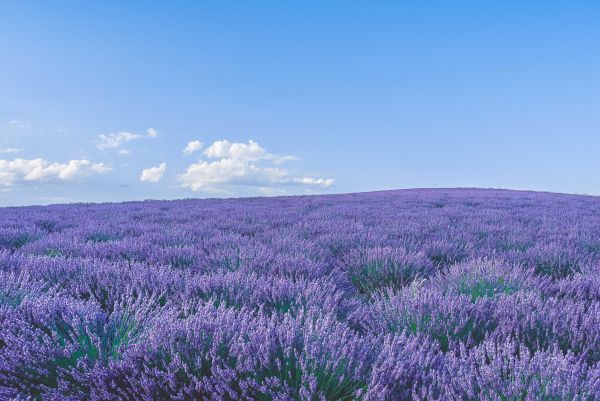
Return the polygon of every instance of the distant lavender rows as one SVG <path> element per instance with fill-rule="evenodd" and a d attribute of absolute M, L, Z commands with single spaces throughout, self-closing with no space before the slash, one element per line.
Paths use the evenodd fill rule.
<path fill-rule="evenodd" d="M 524 192 L 481 190 L 413 190 L 344 195 L 261 199 L 158 201 L 119 204 L 75 205 L 0 209 L 0 399 L 5 400 L 560 400 L 600 400 L 600 198 Z"/>

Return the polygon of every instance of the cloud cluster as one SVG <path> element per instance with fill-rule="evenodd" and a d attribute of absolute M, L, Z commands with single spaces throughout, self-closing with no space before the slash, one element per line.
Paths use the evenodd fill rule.
<path fill-rule="evenodd" d="M 103 163 L 93 163 L 88 160 L 71 160 L 66 163 L 50 163 L 43 159 L 24 159 L 18 158 L 13 160 L 4 160 L 0 159 L 0 186 L 5 187 L 10 187 L 19 182 L 52 181 L 69 181 L 78 177 L 102 173 L 109 171 L 111 167 Z"/>
<path fill-rule="evenodd" d="M 334 179 L 305 173 L 288 167 L 285 163 L 298 159 L 294 156 L 283 156 L 271 153 L 254 141 L 236 142 L 224 139 L 215 141 L 205 148 L 203 141 L 190 140 L 182 150 L 184 156 L 200 154 L 200 158 L 177 173 L 176 180 L 181 188 L 210 193 L 238 195 L 250 193 L 272 195 L 291 193 L 297 193 L 299 188 L 309 190 L 329 188 L 336 183 Z M 44 181 L 63 182 L 90 175 L 104 173 L 112 169 L 110 165 L 103 163 L 94 163 L 87 159 L 71 160 L 65 163 L 50 162 L 42 158 L 31 159 L 15 158 L 11 160 L 0 159 L 0 191 L 7 191 L 19 184 Z M 111 151 L 120 154 L 129 154 L 132 142 L 145 139 L 156 138 L 159 134 L 156 129 L 150 128 L 144 133 L 122 131 L 97 135 L 95 144 L 100 151 Z M 142 170 L 139 178 L 140 182 L 155 183 L 162 181 L 167 169 L 167 162 L 162 163 Z M 14 147 L 0 148 L 0 154 L 17 154 L 23 150 Z M 12 119 L 9 123 L 13 128 L 27 129 L 31 125 Z"/>
<path fill-rule="evenodd" d="M 162 162 L 159 166 L 143 169 L 140 177 L 140 181 L 145 182 L 157 182 L 161 179 L 164 174 L 166 170 L 166 163 Z"/>
<path fill-rule="evenodd" d="M 226 140 L 221 140 L 215 142 L 204 150 L 203 154 L 209 159 L 214 159 L 209 161 L 201 160 L 188 166 L 185 172 L 178 175 L 178 180 L 184 188 L 188 188 L 194 191 L 200 191 L 218 193 L 226 193 L 231 192 L 232 187 L 239 186 L 255 187 L 260 193 L 265 193 L 265 188 L 280 189 L 293 186 L 302 186 L 306 188 L 326 188 L 334 185 L 335 179 L 315 177 L 293 172 L 279 165 L 289 160 L 297 160 L 292 156 L 279 156 L 269 153 L 257 143 L 251 140 L 247 143 L 232 143 Z"/>
<path fill-rule="evenodd" d="M 145 134 L 126 132 L 124 131 L 115 133 L 101 134 L 97 136 L 96 147 L 101 150 L 114 150 L 123 155 L 129 154 L 130 150 L 123 147 L 124 144 L 135 140 L 146 138 L 156 138 L 158 135 L 158 131 L 153 128 L 149 128 Z"/>

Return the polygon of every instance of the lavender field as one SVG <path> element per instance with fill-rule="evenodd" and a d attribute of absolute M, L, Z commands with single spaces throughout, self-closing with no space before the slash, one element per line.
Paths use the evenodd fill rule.
<path fill-rule="evenodd" d="M 492 190 L 405 190 L 344 195 L 218 200 L 151 201 L 116 204 L 81 204 L 0 209 L 0 400 L 568 400 L 600 400 L 600 197 Z"/>

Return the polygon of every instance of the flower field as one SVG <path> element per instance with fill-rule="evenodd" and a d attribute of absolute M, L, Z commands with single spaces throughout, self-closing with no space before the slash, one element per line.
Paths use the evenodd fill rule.
<path fill-rule="evenodd" d="M 0 209 L 0 400 L 370 400 L 600 400 L 600 198 L 531 192 L 467 190 L 407 190 L 340 195 L 214 200 L 151 201 L 116 204 L 80 204 Z"/>

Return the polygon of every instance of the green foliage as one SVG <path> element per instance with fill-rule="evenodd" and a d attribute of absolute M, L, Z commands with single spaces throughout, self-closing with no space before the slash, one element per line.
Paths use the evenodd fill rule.
<path fill-rule="evenodd" d="M 47 248 L 46 252 L 46 256 L 53 258 L 56 257 L 62 257 L 63 255 L 62 251 L 60 249 L 49 247 L 51 248 Z"/>
<path fill-rule="evenodd" d="M 26 296 L 26 291 L 23 289 L 18 289 L 0 288 L 0 306 L 8 306 L 12 308 L 17 308 L 22 302 Z"/>
<path fill-rule="evenodd" d="M 469 296 L 472 302 L 474 302 L 481 298 L 490 298 L 500 294 L 507 294 L 507 295 L 515 293 L 520 289 L 517 285 L 507 282 L 503 277 L 491 278 L 487 278 L 483 277 L 473 282 L 469 282 L 465 281 L 460 283 L 458 286 L 458 293 Z"/>
<path fill-rule="evenodd" d="M 350 278 L 353 284 L 361 294 L 371 294 L 383 288 L 389 287 L 398 289 L 405 285 L 409 278 L 402 275 L 398 275 L 394 270 L 389 268 L 382 262 L 374 262 L 362 265 L 361 267 L 350 272 Z"/>
<path fill-rule="evenodd" d="M 268 392 L 256 391 L 251 395 L 258 401 L 274 401 L 271 392 L 285 391 L 291 395 L 293 400 L 306 400 L 301 394 L 303 389 L 312 394 L 311 401 L 318 401 L 324 399 L 330 401 L 361 400 L 360 393 L 367 388 L 367 383 L 354 379 L 346 374 L 346 363 L 342 361 L 334 366 L 324 366 L 311 361 L 302 364 L 295 352 L 285 352 L 281 351 L 271 363 L 272 368 L 259 371 L 254 377 L 259 383 L 265 383 L 271 378 L 277 378 L 278 388 L 271 388 Z"/>

